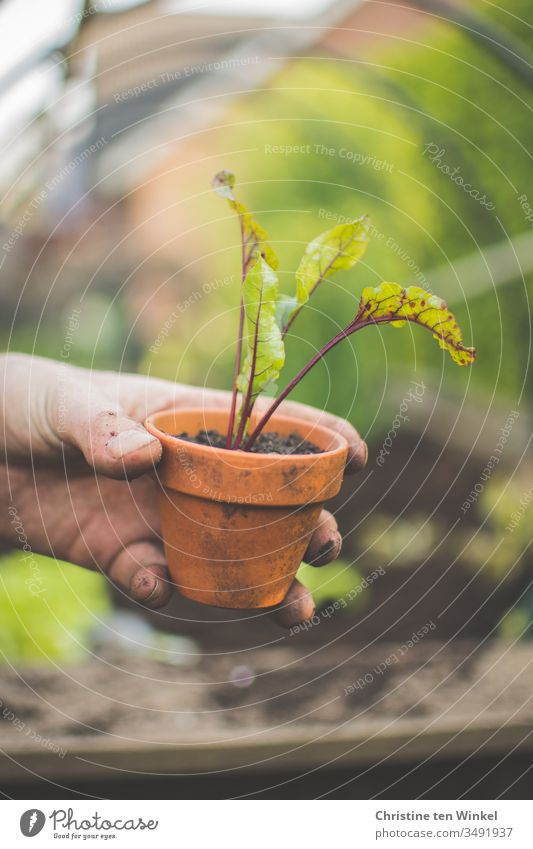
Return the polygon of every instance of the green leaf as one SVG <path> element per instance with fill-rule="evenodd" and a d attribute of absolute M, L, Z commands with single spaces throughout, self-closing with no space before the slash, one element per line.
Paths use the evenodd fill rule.
<path fill-rule="evenodd" d="M 254 261 L 255 254 L 258 252 L 273 270 L 278 268 L 279 262 L 276 254 L 268 242 L 269 236 L 262 226 L 257 223 L 244 205 L 235 199 L 234 190 L 236 179 L 234 174 L 225 170 L 216 174 L 212 181 L 212 187 L 219 196 L 227 200 L 230 206 L 239 216 L 242 231 L 244 256 L 243 269 L 245 276 Z"/>
<path fill-rule="evenodd" d="M 285 362 L 285 351 L 280 329 L 276 320 L 276 308 L 278 289 L 277 275 L 265 260 L 260 256 L 250 270 L 243 284 L 243 295 L 246 335 L 245 340 L 247 352 L 244 364 L 238 379 L 238 388 L 245 398 L 249 393 L 250 380 L 252 379 L 250 394 L 250 407 L 258 396 L 271 382 L 276 381 Z"/>
<path fill-rule="evenodd" d="M 449 352 L 453 360 L 460 365 L 471 365 L 475 359 L 476 353 L 475 348 L 464 347 L 462 334 L 455 318 L 443 300 L 419 287 L 413 286 L 404 289 L 397 283 L 384 282 L 377 287 L 369 287 L 364 289 L 359 303 L 359 307 L 352 326 L 368 323 L 389 323 L 393 326 L 401 328 L 407 321 L 428 328 L 441 347 Z"/>
<path fill-rule="evenodd" d="M 367 216 L 362 216 L 353 222 L 338 225 L 322 233 L 310 242 L 305 251 L 296 273 L 297 286 L 295 297 L 282 296 L 282 301 L 278 310 L 282 328 L 286 329 L 310 297 L 320 283 L 336 270 L 348 270 L 364 255 L 369 239 L 370 222 Z"/>

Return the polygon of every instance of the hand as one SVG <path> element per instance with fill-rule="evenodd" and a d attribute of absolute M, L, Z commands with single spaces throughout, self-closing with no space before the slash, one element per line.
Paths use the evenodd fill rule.
<path fill-rule="evenodd" d="M 172 592 L 161 543 L 155 481 L 146 474 L 161 457 L 161 445 L 141 424 L 149 413 L 176 406 L 201 405 L 229 407 L 229 393 L 181 385 L 142 376 L 85 370 L 63 364 L 23 355 L 5 355 L 0 358 L 4 389 L 4 413 L 3 444 L 5 461 L 1 474 L 2 503 L 16 510 L 33 551 L 104 572 L 115 585 L 135 601 L 155 609 L 167 603 Z M 332 427 L 346 437 L 350 445 L 347 469 L 350 473 L 365 467 L 367 447 L 349 423 L 324 412 L 293 402 L 285 402 L 280 411 Z M 306 553 L 306 561 L 318 566 L 337 558 L 342 543 L 334 517 L 324 510 Z M 297 580 L 276 612 L 277 620 L 288 627 L 310 618 L 315 610 L 311 595 Z M 5 543 L 16 546 L 16 538 L 7 517 L 0 527 L 0 534 Z"/>

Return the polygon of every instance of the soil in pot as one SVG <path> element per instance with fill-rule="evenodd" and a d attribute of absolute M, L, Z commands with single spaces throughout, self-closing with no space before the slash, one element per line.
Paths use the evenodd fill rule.
<path fill-rule="evenodd" d="M 282 435 L 274 431 L 261 434 L 252 448 L 250 453 L 289 455 L 297 454 L 301 455 L 318 454 L 323 453 L 321 449 L 308 440 L 303 439 L 296 432 L 288 435 Z M 196 435 L 192 436 L 186 432 L 172 435 L 183 440 L 202 445 L 206 445 L 217 448 L 226 448 L 226 435 L 214 429 L 199 431 Z"/>

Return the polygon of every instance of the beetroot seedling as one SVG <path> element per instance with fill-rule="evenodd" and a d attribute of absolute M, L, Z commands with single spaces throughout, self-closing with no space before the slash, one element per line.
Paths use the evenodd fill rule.
<path fill-rule="evenodd" d="M 366 327 L 388 324 L 397 328 L 409 323 L 426 328 L 458 365 L 471 365 L 476 357 L 475 349 L 465 346 L 459 326 L 443 300 L 417 286 L 403 287 L 393 282 L 384 282 L 376 287 L 368 287 L 363 290 L 353 316 L 342 330 L 329 340 L 289 382 L 284 390 L 274 399 L 253 430 L 249 432 L 250 418 L 257 398 L 276 382 L 285 364 L 284 338 L 305 305 L 320 285 L 334 272 L 351 269 L 364 254 L 368 244 L 370 232 L 369 218 L 362 216 L 349 223 L 339 224 L 315 237 L 306 248 L 295 275 L 296 289 L 293 295 L 280 294 L 277 275 L 278 259 L 268 240 L 268 235 L 234 194 L 235 176 L 224 170 L 214 177 L 213 186 L 218 195 L 226 199 L 239 218 L 241 235 L 242 273 L 239 325 L 230 414 L 225 444 L 228 449 L 250 451 L 276 409 L 316 364 L 331 350 L 347 338 Z M 242 401 L 237 411 L 239 394 Z"/>

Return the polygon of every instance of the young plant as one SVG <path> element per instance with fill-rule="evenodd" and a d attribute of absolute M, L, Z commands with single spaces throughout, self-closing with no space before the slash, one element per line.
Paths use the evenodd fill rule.
<path fill-rule="evenodd" d="M 235 183 L 235 177 L 231 172 L 221 171 L 213 178 L 212 185 L 216 193 L 227 200 L 231 208 L 237 213 L 240 225 L 241 241 L 241 290 L 239 324 L 235 365 L 233 378 L 232 397 L 228 428 L 226 439 L 226 448 L 231 448 L 235 425 L 237 394 L 240 381 L 239 376 L 241 367 L 245 313 L 244 293 L 246 279 L 251 266 L 257 262 L 258 254 L 273 271 L 278 268 L 278 260 L 274 251 L 268 243 L 268 236 L 266 232 L 252 217 L 245 206 L 235 199 L 233 191 Z"/>
<path fill-rule="evenodd" d="M 308 244 L 296 273 L 296 290 L 292 297 L 279 292 L 277 274 L 278 258 L 268 243 L 268 236 L 243 205 L 236 200 L 234 194 L 235 176 L 224 170 L 214 177 L 213 186 L 218 194 L 227 199 L 231 207 L 239 215 L 242 250 L 242 277 L 239 325 L 230 414 L 226 442 L 227 449 L 250 451 L 258 437 L 277 408 L 310 370 L 333 348 L 354 333 L 368 326 L 387 324 L 397 327 L 410 323 L 425 327 L 458 365 L 470 365 L 476 357 L 475 349 L 464 346 L 461 332 L 455 319 L 443 300 L 419 287 L 413 286 L 405 288 L 396 283 L 384 282 L 378 286 L 364 288 L 354 316 L 345 327 L 324 345 L 296 375 L 273 401 L 249 435 L 249 422 L 257 397 L 276 382 L 285 362 L 284 337 L 303 308 L 320 284 L 336 271 L 350 269 L 364 255 L 369 239 L 370 223 L 366 215 L 323 232 Z M 238 393 L 242 395 L 240 408 L 237 413 Z M 246 345 L 246 356 L 243 363 L 243 346 Z"/>

